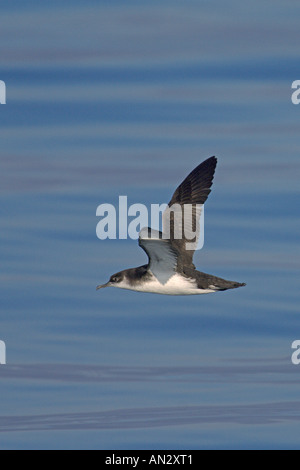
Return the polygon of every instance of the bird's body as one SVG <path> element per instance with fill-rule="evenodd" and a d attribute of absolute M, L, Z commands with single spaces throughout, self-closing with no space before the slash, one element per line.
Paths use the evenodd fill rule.
<path fill-rule="evenodd" d="M 148 267 L 148 264 L 140 267 L 129 269 L 121 272 L 114 276 L 120 276 L 119 280 L 117 284 L 118 288 L 140 292 L 144 292 L 167 295 L 194 295 L 207 294 L 219 291 L 240 287 L 245 285 L 235 282 L 229 281 L 191 269 L 187 268 L 182 272 L 176 272 L 163 283 L 154 275 Z"/>
<path fill-rule="evenodd" d="M 110 286 L 136 291 L 167 295 L 196 295 L 212 293 L 245 286 L 244 283 L 230 281 L 197 271 L 193 263 L 193 257 L 199 236 L 199 223 L 201 210 L 210 192 L 217 162 L 216 158 L 212 157 L 201 164 L 192 172 L 176 190 L 168 207 L 163 216 L 163 233 L 147 228 L 140 231 L 139 244 L 147 254 L 149 259 L 149 263 L 140 267 L 124 270 L 112 276 L 107 284 L 101 285 L 97 289 Z M 186 207 L 190 218 L 184 216 Z"/>
<path fill-rule="evenodd" d="M 138 292 L 144 292 L 168 295 L 190 295 L 204 293 L 209 293 L 208 289 L 202 292 L 198 289 L 197 284 L 194 280 L 183 276 L 175 272 L 163 285 L 150 270 L 147 269 L 147 265 L 140 268 L 134 268 L 133 273 L 137 277 L 133 277 L 129 272 L 120 283 L 119 281 L 119 288 L 137 291 Z M 137 274 L 137 269 L 145 273 L 138 277 Z"/>

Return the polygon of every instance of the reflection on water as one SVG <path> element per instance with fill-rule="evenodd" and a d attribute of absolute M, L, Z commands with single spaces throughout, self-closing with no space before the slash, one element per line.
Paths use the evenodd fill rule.
<path fill-rule="evenodd" d="M 19 431 L 35 431 L 86 430 L 131 429 L 148 428 L 166 426 L 179 426 L 201 424 L 224 424 L 231 425 L 244 424 L 259 425 L 276 424 L 284 422 L 300 422 L 300 402 L 278 402 L 280 403 L 230 406 L 197 406 L 175 407 L 116 410 L 105 412 L 82 413 L 21 417 L 12 416 L 0 418 L 0 432 Z"/>
<path fill-rule="evenodd" d="M 241 6 L 237 1 L 205 3 L 192 0 L 185 2 L 115 2 L 73 1 L 71 6 L 55 1 L 37 8 L 33 1 L 6 3 L 0 30 L 1 58 L 0 79 L 7 83 L 7 105 L 1 107 L 0 146 L 1 286 L 0 339 L 6 342 L 8 366 L 0 366 L 0 448 L 161 448 L 300 447 L 294 426 L 299 420 L 298 368 L 291 365 L 291 343 L 299 337 L 299 225 L 297 215 L 299 187 L 299 107 L 292 105 L 290 86 L 298 74 L 298 19 L 296 2 L 287 1 L 282 15 L 282 1 L 262 1 Z M 220 158 L 215 183 L 206 208 L 205 246 L 194 259 L 199 269 L 222 277 L 248 282 L 244 290 L 194 298 L 173 298 L 111 290 L 97 294 L 95 288 L 113 272 L 145 262 L 145 256 L 134 241 L 100 242 L 96 237 L 96 209 L 102 202 L 117 203 L 119 195 L 127 195 L 129 203 L 159 203 L 169 199 L 178 182 L 201 161 L 215 154 Z"/>
<path fill-rule="evenodd" d="M 225 384 L 235 388 L 252 387 L 254 382 L 257 387 L 285 387 L 289 384 L 295 386 L 299 384 L 292 365 L 286 361 L 273 359 L 262 365 L 257 361 L 242 363 L 235 360 L 231 365 L 223 364 L 218 366 L 213 364 L 196 367 L 124 367 L 110 366 L 42 365 L 8 366 L 2 370 L 2 377 L 7 379 L 42 384 L 46 381 L 51 389 L 51 381 L 63 384 L 108 384 L 115 387 L 123 383 L 127 389 L 138 388 L 139 383 L 146 384 L 170 384 L 174 387 L 188 386 L 197 389 Z M 139 407 L 99 411 L 99 408 L 91 412 L 77 413 L 57 413 L 33 415 L 5 415 L 0 418 L 0 432 L 24 431 L 76 430 L 129 429 L 169 426 L 179 426 L 191 424 L 259 424 L 284 423 L 300 421 L 300 404 L 296 401 L 287 401 L 258 403 L 220 404 L 211 404 L 208 399 L 206 404 L 194 406 L 179 406 Z"/>
<path fill-rule="evenodd" d="M 208 382 L 241 383 L 246 383 L 253 382 L 253 375 L 256 381 L 262 384 L 278 383 L 278 385 L 282 384 L 283 376 L 285 382 L 297 384 L 297 377 L 295 376 L 292 365 L 285 361 L 275 359 L 271 361 L 268 361 L 263 365 L 257 361 L 252 362 L 248 361 L 244 365 L 240 364 L 229 365 L 223 364 L 218 366 L 213 364 L 195 367 L 132 367 L 64 364 L 51 364 L 43 365 L 39 364 L 7 366 L 1 372 L 2 377 L 18 380 L 41 380 L 71 382 L 86 383 L 117 382 L 158 382 L 162 381 L 167 382 L 191 382 L 204 383 Z"/>

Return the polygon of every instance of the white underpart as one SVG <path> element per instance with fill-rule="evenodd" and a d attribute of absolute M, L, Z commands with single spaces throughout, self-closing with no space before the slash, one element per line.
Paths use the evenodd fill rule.
<path fill-rule="evenodd" d="M 185 278 L 181 276 L 176 272 L 166 283 L 162 283 L 153 275 L 149 281 L 143 283 L 139 283 L 135 285 L 130 285 L 130 283 L 125 280 L 117 284 L 114 286 L 123 289 L 132 290 L 140 292 L 144 292 L 160 294 L 167 295 L 196 295 L 212 293 L 216 291 L 216 289 L 199 289 L 195 280 Z"/>
<path fill-rule="evenodd" d="M 149 269 L 159 283 L 165 285 L 170 278 L 175 274 L 177 263 L 177 253 L 173 249 L 169 240 L 159 239 L 159 232 L 154 230 L 151 233 L 152 238 L 149 238 L 149 228 L 141 229 L 139 242 L 141 247 L 145 250 L 149 258 Z"/>

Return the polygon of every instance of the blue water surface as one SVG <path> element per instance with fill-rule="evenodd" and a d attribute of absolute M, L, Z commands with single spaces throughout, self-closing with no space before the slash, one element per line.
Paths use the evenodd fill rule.
<path fill-rule="evenodd" d="M 292 82 L 300 78 L 298 42 L 300 5 L 293 0 L 255 0 L 246 5 L 234 0 L 190 1 L 61 1 L 43 2 L 13 0 L 1 3 L 0 34 L 0 79 L 7 83 L 7 104 L 0 107 L 0 260 L 0 337 L 7 345 L 7 366 L 0 366 L 0 449 L 23 449 L 299 449 L 300 400 L 300 368 L 291 363 L 291 342 L 300 338 L 299 293 L 299 246 L 300 108 L 291 104 Z M 96 286 L 118 270 L 146 263 L 146 256 L 133 240 L 99 241 L 96 236 L 96 207 L 103 203 L 117 203 L 119 195 L 127 195 L 130 203 L 167 203 L 177 185 L 200 161 L 217 154 L 219 161 L 213 189 L 205 209 L 205 247 L 194 256 L 199 270 L 248 284 L 246 288 L 207 296 L 171 297 L 109 289 L 96 292 Z"/>

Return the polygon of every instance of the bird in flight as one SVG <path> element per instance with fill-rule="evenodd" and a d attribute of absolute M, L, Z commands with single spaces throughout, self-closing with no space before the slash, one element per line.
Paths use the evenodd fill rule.
<path fill-rule="evenodd" d="M 105 284 L 98 286 L 96 290 L 108 287 L 114 287 L 142 292 L 170 295 L 195 295 L 212 293 L 241 287 L 247 284 L 230 281 L 198 271 L 193 263 L 194 253 L 199 239 L 200 229 L 200 219 L 202 208 L 210 193 L 217 164 L 217 157 L 212 157 L 202 163 L 192 171 L 176 190 L 162 217 L 163 227 L 162 232 L 146 228 L 142 229 L 139 235 L 139 245 L 146 253 L 149 259 L 148 264 L 138 267 L 124 270 L 111 276 L 109 281 Z"/>

